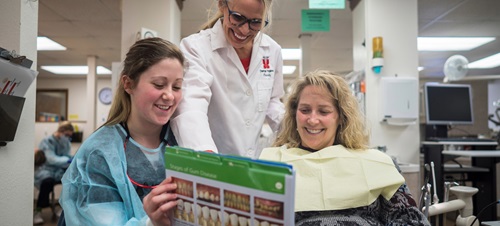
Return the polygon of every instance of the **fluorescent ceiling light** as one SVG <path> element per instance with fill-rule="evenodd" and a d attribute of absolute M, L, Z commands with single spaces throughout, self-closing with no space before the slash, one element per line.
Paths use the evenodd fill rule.
<path fill-rule="evenodd" d="M 47 51 L 62 50 L 66 50 L 67 48 L 52 40 L 46 37 L 37 37 L 37 50 L 40 51 Z"/>
<path fill-rule="evenodd" d="M 88 74 L 88 67 L 86 66 L 41 66 L 41 68 L 52 73 L 56 74 L 77 75 L 84 75 Z M 97 74 L 111 74 L 110 70 L 102 66 L 97 66 Z"/>
<path fill-rule="evenodd" d="M 475 48 L 495 40 L 495 37 L 418 37 L 417 41 L 418 45 L 418 50 L 421 51 L 468 51 Z"/>
<path fill-rule="evenodd" d="M 472 62 L 468 64 L 468 68 L 484 69 L 489 68 L 494 68 L 500 66 L 500 53 L 498 53 L 491 56 L 486 57 L 482 59 Z"/>
<path fill-rule="evenodd" d="M 292 66 L 284 65 L 283 68 L 283 74 L 285 75 L 289 74 L 293 74 L 295 72 L 296 68 L 296 66 Z"/>
<path fill-rule="evenodd" d="M 417 70 L 419 71 L 419 72 L 424 70 L 425 68 L 422 66 L 418 66 Z"/>
<path fill-rule="evenodd" d="M 282 54 L 283 60 L 300 60 L 301 58 L 302 53 L 301 49 L 288 49 L 284 48 L 286 49 L 282 49 Z"/>

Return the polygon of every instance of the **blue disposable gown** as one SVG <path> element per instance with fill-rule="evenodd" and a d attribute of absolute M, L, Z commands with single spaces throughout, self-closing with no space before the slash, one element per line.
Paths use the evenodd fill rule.
<path fill-rule="evenodd" d="M 68 162 L 71 158 L 70 151 L 71 153 L 71 144 L 69 139 L 64 136 L 57 138 L 53 135 L 49 135 L 41 141 L 39 145 L 39 149 L 43 151 L 46 157 L 46 162 L 41 166 L 35 170 L 34 184 L 38 188 L 40 188 L 40 185 L 43 180 L 50 177 L 57 181 L 60 181 L 65 171 L 69 164 Z"/>
<path fill-rule="evenodd" d="M 75 156 L 70 166 L 62 178 L 63 187 L 60 202 L 65 212 L 66 225 L 145 225 L 148 217 L 143 208 L 143 204 L 135 186 L 130 182 L 127 176 L 127 169 L 130 176 L 141 184 L 141 179 L 131 175 L 132 171 L 139 175 L 139 169 L 146 159 L 151 164 L 147 166 L 142 165 L 144 169 L 154 167 L 153 174 L 148 174 L 151 170 L 144 172 L 144 179 L 153 178 L 157 184 L 165 179 L 165 173 L 163 155 L 166 145 L 164 141 L 157 149 L 148 150 L 149 154 L 156 152 L 158 158 L 152 160 L 145 157 L 137 158 L 125 155 L 124 144 L 126 133 L 121 125 L 103 126 L 92 134 L 82 145 Z M 131 137 L 127 143 L 127 152 L 137 151 L 139 146 L 144 151 Z"/>

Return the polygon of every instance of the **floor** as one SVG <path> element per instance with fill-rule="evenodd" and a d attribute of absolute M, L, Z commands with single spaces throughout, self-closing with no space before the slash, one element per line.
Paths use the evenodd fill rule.
<path fill-rule="evenodd" d="M 53 216 L 52 212 L 50 208 L 43 208 L 42 211 L 42 216 L 44 220 L 44 224 L 37 224 L 37 226 L 41 225 L 46 226 L 57 226 L 57 217 L 52 218 L 54 217 Z M 58 206 L 57 208 L 59 208 Z"/>
<path fill-rule="evenodd" d="M 44 220 L 44 224 L 39 224 L 37 225 L 50 226 L 56 226 L 58 221 L 57 217 L 52 218 L 52 213 L 51 209 L 47 207 L 42 209 L 42 215 Z M 56 201 L 53 202 L 58 203 L 59 194 L 61 194 L 62 185 L 60 184 L 56 184 L 54 187 L 54 191 L 56 195 L 55 197 Z M 36 197 L 38 197 L 38 191 L 35 187 L 33 196 Z M 56 210 L 60 209 L 60 206 L 57 204 Z M 35 199 L 33 204 L 35 207 L 36 201 L 36 200 Z"/>

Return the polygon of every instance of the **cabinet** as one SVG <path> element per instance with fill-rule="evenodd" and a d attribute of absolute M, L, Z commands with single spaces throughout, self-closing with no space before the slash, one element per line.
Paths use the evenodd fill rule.
<path fill-rule="evenodd" d="M 434 142 L 427 141 L 422 143 L 422 148 L 424 155 L 424 163 L 430 164 L 430 162 L 434 162 L 435 167 L 436 185 L 436 191 L 440 200 L 444 200 L 444 177 L 446 174 L 459 173 L 467 174 L 467 180 L 472 182 L 472 186 L 477 187 L 480 191 L 473 197 L 474 215 L 477 216 L 478 212 L 489 204 L 497 200 L 496 193 L 497 188 L 496 175 L 496 165 L 500 160 L 500 150 L 495 150 L 498 142 L 477 141 L 479 142 L 445 141 L 440 141 Z M 444 163 L 455 158 L 464 157 L 471 157 L 471 165 L 462 167 L 445 167 Z M 480 220 L 497 220 L 497 209 L 496 205 L 484 210 L 480 217 Z M 466 146 L 471 149 L 467 151 L 461 150 L 450 150 L 449 147 Z M 425 176 L 429 172 L 424 172 Z"/>

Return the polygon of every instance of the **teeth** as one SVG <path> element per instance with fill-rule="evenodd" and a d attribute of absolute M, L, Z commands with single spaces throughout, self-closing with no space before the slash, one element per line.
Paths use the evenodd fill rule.
<path fill-rule="evenodd" d="M 237 34 L 235 34 L 237 33 L 233 31 L 233 32 L 236 38 L 237 37 L 239 39 L 243 40 L 247 38 L 246 36 L 240 36 Z"/>
<path fill-rule="evenodd" d="M 171 106 L 160 105 L 156 105 L 157 107 L 163 110 L 167 110 L 170 109 Z"/>
<path fill-rule="evenodd" d="M 307 129 L 306 127 L 306 129 L 309 133 L 316 134 L 321 132 L 323 130 L 321 129 L 315 130 L 311 129 Z"/>

